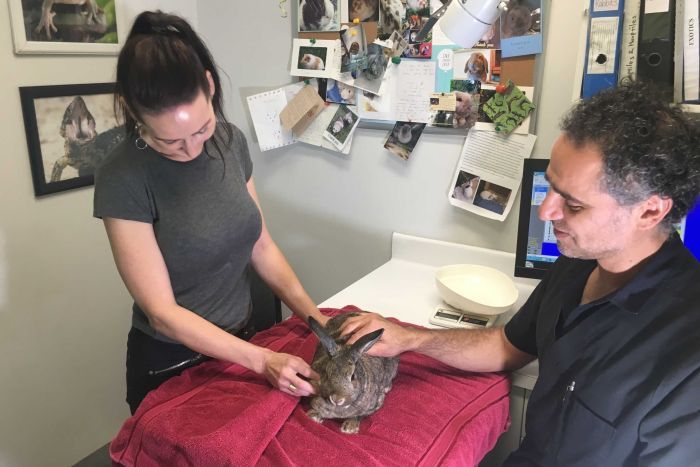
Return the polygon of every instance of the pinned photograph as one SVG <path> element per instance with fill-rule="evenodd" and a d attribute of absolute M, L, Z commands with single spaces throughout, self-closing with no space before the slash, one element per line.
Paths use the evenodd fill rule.
<path fill-rule="evenodd" d="M 346 2 L 348 6 L 348 21 L 353 23 L 356 19 L 360 22 L 379 22 L 379 2 L 375 0 L 350 0 Z"/>
<path fill-rule="evenodd" d="M 390 36 L 395 33 L 399 33 L 403 28 L 403 22 L 406 16 L 406 7 L 403 1 L 393 1 L 389 3 L 388 8 L 380 8 L 380 18 L 378 26 L 378 34 Z"/>
<path fill-rule="evenodd" d="M 541 13 L 541 0 L 518 0 L 516 1 L 511 1 L 508 7 L 507 11 L 503 12 L 500 18 L 501 28 L 501 37 L 505 39 L 522 36 L 538 34 L 541 32 L 541 23 L 540 19 Z"/>
<path fill-rule="evenodd" d="M 471 94 L 479 94 L 481 87 L 481 82 L 477 80 L 470 80 L 462 79 L 460 80 L 454 79 L 450 81 L 450 92 L 457 91 L 467 92 Z"/>
<path fill-rule="evenodd" d="M 501 49 L 503 57 L 510 57 L 541 53 L 543 49 L 542 44 L 542 0 L 512 0 L 508 6 L 508 10 L 502 13 L 500 20 Z"/>
<path fill-rule="evenodd" d="M 341 30 L 340 34 L 341 40 L 341 63 L 340 72 L 356 72 L 367 68 L 367 46 L 365 34 L 362 24 L 358 24 Z"/>
<path fill-rule="evenodd" d="M 426 125 L 425 123 L 405 122 L 398 121 L 389 134 L 385 143 L 384 147 L 402 159 L 407 160 L 414 149 Z"/>
<path fill-rule="evenodd" d="M 488 49 L 501 49 L 500 30 L 500 16 L 474 45 L 473 48 Z"/>
<path fill-rule="evenodd" d="M 476 80 L 482 83 L 486 83 L 490 81 L 490 65 L 489 58 L 490 54 L 489 51 L 470 49 L 455 51 L 453 59 L 453 78 L 457 79 Z"/>
<path fill-rule="evenodd" d="M 338 4 L 339 0 L 299 0 L 298 21 L 298 31 L 339 31 L 340 23 Z"/>
<path fill-rule="evenodd" d="M 349 139 L 359 122 L 359 116 L 345 105 L 340 105 L 337 110 L 326 129 L 323 136 L 334 144 L 338 149 L 342 149 Z"/>
<path fill-rule="evenodd" d="M 452 198 L 453 198 L 466 203 L 473 203 L 478 187 L 480 181 L 480 177 L 476 175 L 460 170 L 452 194 Z"/>
<path fill-rule="evenodd" d="M 426 0 L 406 0 L 406 15 L 403 24 L 402 30 L 404 39 L 408 44 L 402 55 L 407 58 L 419 58 L 430 59 L 432 55 L 432 32 L 429 32 L 425 38 L 421 41 L 417 40 L 419 32 L 426 24 L 430 16 L 430 2 Z"/>
<path fill-rule="evenodd" d="M 394 30 L 391 34 L 389 40 L 392 46 L 391 49 L 392 53 L 392 57 L 400 57 L 408 45 L 408 43 L 401 34 L 398 30 Z"/>
<path fill-rule="evenodd" d="M 482 208 L 498 214 L 503 214 L 509 199 L 512 193 L 511 189 L 498 185 L 494 183 L 481 180 L 478 186 L 476 193 L 474 197 L 473 204 Z"/>
<path fill-rule="evenodd" d="M 454 111 L 456 108 L 456 97 L 454 93 L 432 93 L 429 99 L 430 107 L 431 110 L 436 111 L 440 110 L 445 111 Z"/>
<path fill-rule="evenodd" d="M 292 50 L 291 68 L 290 75 L 295 76 L 322 78 L 328 78 L 333 74 L 335 66 L 334 61 L 335 45 L 335 41 L 329 40 L 317 40 L 301 39 L 294 39 Z"/>
<path fill-rule="evenodd" d="M 329 79 L 327 85 L 325 100 L 328 102 L 351 105 L 356 105 L 357 99 L 356 88 L 340 81 Z"/>
<path fill-rule="evenodd" d="M 391 55 L 391 49 L 374 43 L 368 45 L 367 52 L 367 67 L 361 71 L 355 80 L 354 85 L 359 88 L 374 94 L 379 94 L 383 78 L 389 63 Z"/>

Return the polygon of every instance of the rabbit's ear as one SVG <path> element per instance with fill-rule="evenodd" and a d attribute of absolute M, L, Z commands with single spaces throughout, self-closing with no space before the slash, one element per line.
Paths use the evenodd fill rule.
<path fill-rule="evenodd" d="M 336 355 L 340 350 L 340 347 L 335 341 L 317 321 L 313 317 L 309 317 L 308 322 L 310 329 L 316 334 L 320 341 L 323 346 L 330 355 L 332 357 Z"/>
<path fill-rule="evenodd" d="M 380 339 L 385 329 L 381 328 L 363 336 L 351 346 L 350 352 L 350 356 L 353 362 L 355 362 Z"/>

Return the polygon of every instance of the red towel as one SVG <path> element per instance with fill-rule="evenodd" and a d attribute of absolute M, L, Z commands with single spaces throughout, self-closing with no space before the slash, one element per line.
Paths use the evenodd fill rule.
<path fill-rule="evenodd" d="M 168 381 L 147 396 L 135 414 L 126 421 L 109 448 L 113 462 L 125 465 L 151 466 L 207 465 L 268 466 L 321 465 L 370 466 L 445 465 L 476 466 L 508 426 L 508 396 L 510 385 L 506 375 L 499 373 L 475 374 L 455 370 L 428 357 L 413 353 L 401 355 L 398 374 L 382 408 L 361 422 L 359 434 L 350 435 L 340 432 L 338 422 L 330 420 L 318 424 L 307 417 L 308 401 L 293 397 L 272 388 L 264 378 L 238 365 L 219 361 L 212 361 L 199 365 Z M 302 321 L 293 317 L 255 336 L 251 342 L 271 349 L 298 355 L 310 363 L 318 341 Z M 324 313 L 333 315 L 341 311 L 326 309 Z M 346 307 L 343 311 L 355 311 L 354 307 Z"/>

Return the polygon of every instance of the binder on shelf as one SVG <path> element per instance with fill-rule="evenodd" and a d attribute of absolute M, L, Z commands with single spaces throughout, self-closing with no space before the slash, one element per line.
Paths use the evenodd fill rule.
<path fill-rule="evenodd" d="M 637 59 L 640 17 L 641 7 L 641 0 L 625 0 L 623 19 L 623 23 L 619 73 L 619 81 L 628 78 L 635 79 L 637 70 Z"/>
<path fill-rule="evenodd" d="M 604 89 L 615 86 L 618 82 L 624 6 L 624 0 L 590 0 L 586 50 L 581 96 L 585 99 L 591 97 Z"/>
<path fill-rule="evenodd" d="M 637 67 L 637 79 L 653 82 L 662 88 L 669 101 L 673 101 L 674 79 L 675 9 L 675 0 L 643 0 L 641 6 L 641 15 Z"/>
<path fill-rule="evenodd" d="M 686 102 L 696 103 L 700 102 L 700 48 L 698 32 L 698 24 L 700 5 L 700 0 L 685 0 L 683 14 L 683 101 Z"/>

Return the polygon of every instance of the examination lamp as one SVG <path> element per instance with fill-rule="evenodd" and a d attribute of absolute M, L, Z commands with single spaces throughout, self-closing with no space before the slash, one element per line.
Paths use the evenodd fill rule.
<path fill-rule="evenodd" d="M 419 42 L 423 40 L 439 19 L 441 29 L 446 36 L 455 43 L 466 48 L 470 48 L 482 37 L 498 18 L 501 12 L 507 10 L 507 1 L 501 0 L 446 0 L 441 8 L 432 14 L 415 39 Z"/>

